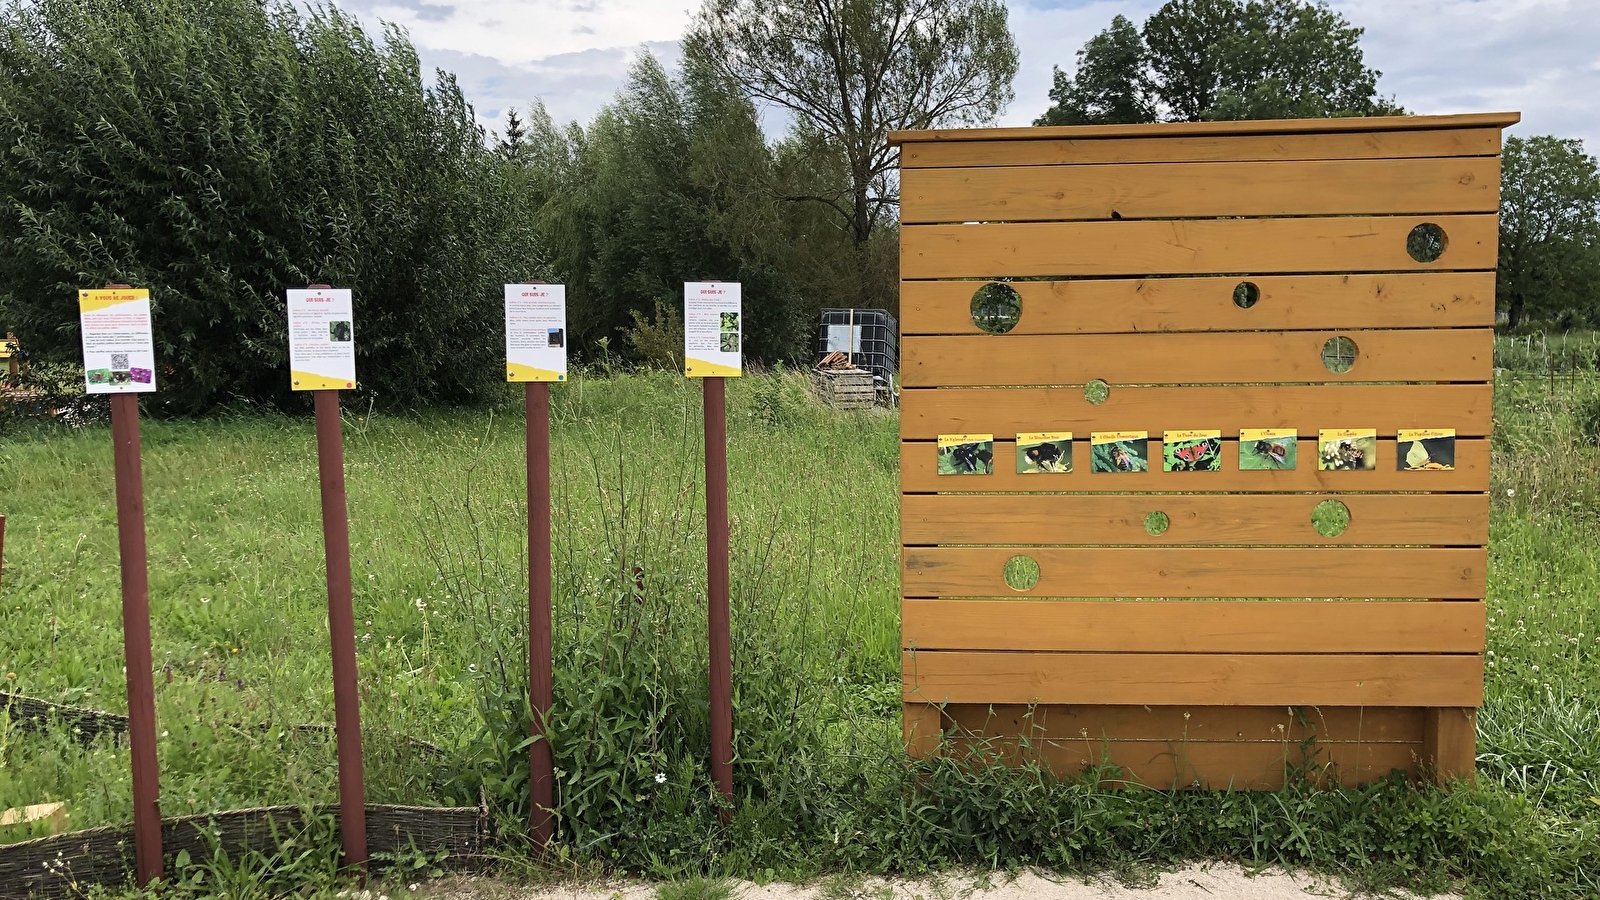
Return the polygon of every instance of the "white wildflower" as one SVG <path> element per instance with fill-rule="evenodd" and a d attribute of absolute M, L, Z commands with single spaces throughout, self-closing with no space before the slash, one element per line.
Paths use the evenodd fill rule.
<path fill-rule="evenodd" d="M 667 775 L 664 773 L 656 773 L 654 777 L 657 784 L 664 784 L 667 780 Z"/>

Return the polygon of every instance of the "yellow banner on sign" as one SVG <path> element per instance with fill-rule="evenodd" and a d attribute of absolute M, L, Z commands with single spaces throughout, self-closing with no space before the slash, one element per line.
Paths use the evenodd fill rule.
<path fill-rule="evenodd" d="M 117 304 L 142 300 L 149 301 L 149 289 L 112 288 L 110 289 L 100 289 L 80 290 L 80 313 L 94 312 Z"/>

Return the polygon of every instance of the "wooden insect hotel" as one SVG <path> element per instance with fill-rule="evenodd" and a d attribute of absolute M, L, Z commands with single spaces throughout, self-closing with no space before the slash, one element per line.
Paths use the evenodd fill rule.
<path fill-rule="evenodd" d="M 902 499 L 903 697 L 907 743 L 919 754 L 977 739 L 1071 775 L 1108 762 L 1144 786 L 1272 789 L 1297 776 L 1353 785 L 1401 771 L 1448 780 L 1472 777 L 1483 681 L 1493 345 L 1501 135 L 1515 113 L 1453 116 L 900 132 L 890 138 L 901 150 Z"/>

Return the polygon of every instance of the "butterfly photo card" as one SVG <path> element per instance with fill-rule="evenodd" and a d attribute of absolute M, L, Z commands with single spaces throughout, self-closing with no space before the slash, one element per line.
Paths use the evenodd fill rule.
<path fill-rule="evenodd" d="M 1397 436 L 1397 471 L 1454 470 L 1456 429 L 1399 429 Z"/>
<path fill-rule="evenodd" d="M 1221 430 L 1171 430 L 1163 433 L 1163 470 L 1167 472 L 1186 471 L 1221 471 L 1222 435 Z"/>

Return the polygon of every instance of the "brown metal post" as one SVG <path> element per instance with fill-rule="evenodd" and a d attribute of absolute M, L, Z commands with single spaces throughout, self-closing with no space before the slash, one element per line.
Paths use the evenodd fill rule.
<path fill-rule="evenodd" d="M 712 774 L 724 798 L 731 802 L 733 797 L 733 723 L 731 693 L 732 668 L 729 601 L 729 537 L 727 488 L 725 397 L 725 379 L 718 377 L 703 378 L 704 438 L 707 530 L 710 714 Z"/>
<path fill-rule="evenodd" d="M 554 781 L 553 753 L 545 728 L 553 701 L 550 464 L 549 383 L 526 383 L 525 388 L 529 541 L 529 654 L 530 700 L 532 709 L 531 736 L 541 738 L 530 745 L 530 830 L 535 847 L 543 851 L 553 836 Z"/>
<path fill-rule="evenodd" d="M 158 763 L 156 750 L 146 538 L 137 394 L 112 394 L 111 406 L 125 657 L 134 813 L 136 881 L 142 887 L 163 875 Z"/>
<path fill-rule="evenodd" d="M 341 836 L 346 865 L 359 866 L 364 880 L 368 858 L 365 822 L 362 752 L 346 496 L 343 459 L 339 393 L 334 390 L 313 391 L 315 411 L 333 670 Z"/>

